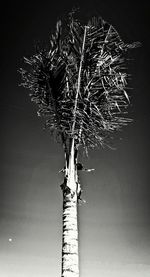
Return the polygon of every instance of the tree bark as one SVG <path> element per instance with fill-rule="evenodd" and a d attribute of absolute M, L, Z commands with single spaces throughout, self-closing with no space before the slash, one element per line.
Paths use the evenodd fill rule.
<path fill-rule="evenodd" d="M 63 190 L 63 225 L 62 248 L 62 273 L 61 277 L 79 277 L 79 266 L 78 243 L 78 231 L 77 208 L 77 204 L 78 200 L 77 189 L 78 183 L 77 176 L 76 161 L 75 156 L 74 139 L 72 139 L 69 153 L 68 162 L 68 166 L 65 171 L 65 175 L 64 182 L 62 190 Z"/>

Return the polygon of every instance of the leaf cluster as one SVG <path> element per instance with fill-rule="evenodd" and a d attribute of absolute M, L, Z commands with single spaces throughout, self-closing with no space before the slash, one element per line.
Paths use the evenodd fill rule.
<path fill-rule="evenodd" d="M 24 58 L 24 62 L 29 65 L 27 69 L 20 69 L 22 80 L 22 86 L 29 89 L 31 100 L 37 104 L 38 108 L 38 116 L 45 117 L 46 127 L 50 130 L 58 134 L 66 141 L 71 138 L 75 139 L 76 146 L 82 145 L 86 148 L 105 144 L 106 139 L 113 133 L 131 121 L 126 115 L 128 106 L 130 101 L 126 89 L 128 75 L 126 74 L 125 62 L 127 50 L 138 46 L 138 43 L 126 44 L 122 40 L 114 27 L 100 18 L 92 18 L 86 25 L 82 24 L 74 17 L 73 13 L 70 13 L 67 23 L 57 22 L 55 32 L 51 37 L 47 49 L 37 49 L 36 53 L 29 58 Z"/>

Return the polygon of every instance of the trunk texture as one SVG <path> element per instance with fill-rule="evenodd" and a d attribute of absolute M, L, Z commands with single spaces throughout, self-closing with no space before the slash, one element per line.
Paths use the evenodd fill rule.
<path fill-rule="evenodd" d="M 68 161 L 68 165 L 66 168 L 65 173 L 64 184 L 62 185 L 63 195 L 63 226 L 62 249 L 62 273 L 61 277 L 79 277 L 79 266 L 78 245 L 78 233 L 77 210 L 77 199 L 78 201 L 77 188 L 78 184 L 77 179 L 77 174 L 75 157 L 74 146 L 74 140 L 72 140 Z"/>

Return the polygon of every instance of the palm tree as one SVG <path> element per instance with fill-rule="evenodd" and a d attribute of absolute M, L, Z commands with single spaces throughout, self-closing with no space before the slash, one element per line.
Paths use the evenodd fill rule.
<path fill-rule="evenodd" d="M 20 71 L 22 78 L 22 86 L 31 90 L 30 96 L 32 101 L 36 103 L 38 107 L 38 116 L 45 117 L 45 124 L 55 137 L 60 138 L 64 150 L 65 160 L 64 170 L 60 170 L 64 173 L 64 181 L 61 187 L 63 194 L 63 225 L 62 248 L 62 277 L 79 277 L 78 235 L 78 227 L 77 210 L 78 204 L 81 199 L 81 189 L 78 177 L 78 170 L 83 170 L 83 166 L 78 161 L 79 148 L 87 153 L 89 148 L 93 148 L 107 145 L 107 140 L 111 137 L 113 132 L 128 124 L 131 120 L 126 117 L 127 109 L 129 102 L 129 98 L 125 89 L 128 76 L 125 71 L 125 62 L 127 50 L 138 46 L 138 43 L 127 44 L 123 42 L 114 27 L 100 18 L 93 17 L 87 24 L 82 24 L 77 20 L 73 12 L 69 14 L 68 19 L 64 24 L 59 20 L 56 25 L 56 31 L 51 37 L 48 47 L 44 49 L 37 48 L 35 54 L 29 58 L 24 58 L 25 63 L 30 66 L 25 70 L 21 68 Z"/>

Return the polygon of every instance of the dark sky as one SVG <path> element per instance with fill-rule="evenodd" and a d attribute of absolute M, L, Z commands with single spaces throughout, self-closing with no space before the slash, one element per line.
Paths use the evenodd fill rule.
<path fill-rule="evenodd" d="M 99 1 L 71 1 L 26 1 L 9 4 L 5 1 L 5 6 L 1 7 L 0 68 L 1 83 L 0 104 L 1 138 L 0 154 L 1 158 L 0 175 L 0 277 L 37 277 L 60 276 L 61 246 L 61 220 L 62 196 L 59 186 L 64 178 L 58 172 L 63 165 L 64 160 L 61 145 L 55 143 L 53 139 L 42 127 L 42 122 L 36 115 L 36 108 L 30 101 L 27 91 L 18 85 L 20 77 L 17 71 L 23 65 L 22 56 L 30 56 L 34 51 L 34 46 L 37 41 L 48 43 L 49 35 L 54 29 L 57 19 L 64 16 L 75 6 L 80 8 L 80 19 L 85 20 L 94 15 L 99 15 L 115 27 L 125 42 L 141 41 L 142 47 L 129 52 L 132 59 L 129 66 L 129 71 L 133 77 L 129 84 L 133 89 L 129 91 L 131 98 L 130 116 L 135 120 L 120 133 L 113 143 L 117 150 L 99 149 L 90 152 L 88 158 L 80 156 L 86 167 L 95 167 L 95 173 L 83 173 L 81 177 L 86 204 L 80 207 L 80 241 L 81 277 L 101 276 L 106 277 L 150 277 L 150 165 L 150 149 L 149 145 L 150 135 L 149 125 L 150 119 L 150 97 L 148 69 L 149 65 L 149 24 L 150 6 L 147 1 L 109 1 L 105 0 Z"/>

